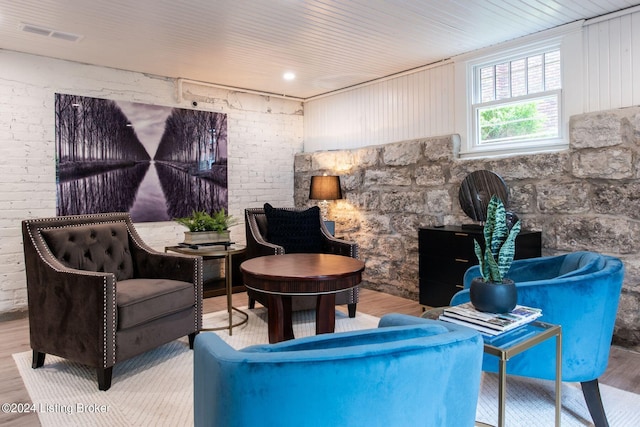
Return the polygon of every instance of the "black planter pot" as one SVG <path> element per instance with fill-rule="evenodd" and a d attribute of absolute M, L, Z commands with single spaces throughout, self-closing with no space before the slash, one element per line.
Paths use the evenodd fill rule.
<path fill-rule="evenodd" d="M 508 279 L 504 279 L 502 283 L 492 283 L 486 282 L 480 277 L 472 280 L 470 287 L 470 298 L 471 302 L 476 309 L 480 311 L 494 313 L 506 313 L 513 310 L 517 303 L 517 289 L 514 282 Z"/>

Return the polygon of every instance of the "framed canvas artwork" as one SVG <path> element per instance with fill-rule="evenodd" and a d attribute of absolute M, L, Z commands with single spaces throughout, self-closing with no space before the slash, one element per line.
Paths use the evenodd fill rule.
<path fill-rule="evenodd" d="M 227 172 L 227 114 L 63 94 L 56 94 L 55 105 L 57 193 L 57 215 L 66 215 L 111 212 L 130 212 L 134 222 L 166 221 L 190 215 L 193 210 L 214 212 L 223 208 L 228 211 Z"/>

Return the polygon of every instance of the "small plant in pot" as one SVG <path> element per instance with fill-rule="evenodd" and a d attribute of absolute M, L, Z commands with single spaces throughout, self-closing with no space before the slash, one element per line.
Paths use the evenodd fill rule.
<path fill-rule="evenodd" d="M 229 242 L 229 232 L 228 228 L 236 223 L 234 218 L 226 213 L 224 207 L 222 209 L 212 214 L 204 211 L 193 211 L 190 217 L 174 218 L 174 221 L 185 226 L 190 230 L 185 232 L 185 239 L 184 243 L 189 244 L 198 244 L 222 242 Z"/>
<path fill-rule="evenodd" d="M 509 229 L 506 210 L 501 199 L 494 195 L 491 199 L 487 209 L 487 217 L 483 231 L 485 242 L 484 251 L 478 242 L 474 240 L 475 252 L 479 262 L 479 266 L 482 277 L 474 278 L 471 283 L 470 290 L 470 296 L 471 302 L 477 310 L 486 312 L 503 313 L 511 311 L 517 303 L 517 289 L 514 282 L 505 277 L 509 270 L 513 261 L 515 253 L 515 240 L 521 228 L 521 224 L 519 220 Z"/>

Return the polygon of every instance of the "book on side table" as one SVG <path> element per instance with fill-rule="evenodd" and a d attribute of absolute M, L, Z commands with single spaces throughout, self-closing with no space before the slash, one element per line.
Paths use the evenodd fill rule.
<path fill-rule="evenodd" d="M 512 330 L 533 321 L 542 315 L 541 309 L 517 305 L 511 312 L 502 314 L 481 312 L 475 309 L 471 303 L 467 303 L 456 306 L 446 307 L 438 319 L 466 326 L 473 328 L 488 336 L 495 336 Z"/>

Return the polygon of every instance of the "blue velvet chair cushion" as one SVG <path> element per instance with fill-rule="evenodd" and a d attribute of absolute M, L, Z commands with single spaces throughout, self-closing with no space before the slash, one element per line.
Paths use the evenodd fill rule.
<path fill-rule="evenodd" d="M 597 379 L 606 369 L 624 274 L 624 266 L 618 258 L 590 252 L 577 252 L 563 255 L 519 260 L 514 261 L 507 276 L 516 283 L 518 294 L 518 304 L 542 308 L 542 317 L 538 320 L 562 326 L 562 375 L 564 381 L 581 382 Z M 511 359 L 507 365 L 507 373 L 545 379 L 555 379 L 555 340 L 547 341 Z M 453 296 L 450 305 L 458 305 L 469 301 L 469 288 L 471 280 L 480 275 L 477 265 L 467 270 L 464 277 L 464 289 Z M 483 370 L 497 373 L 498 365 L 497 358 L 488 355 L 484 357 Z"/>
<path fill-rule="evenodd" d="M 312 336 L 270 345 L 253 346 L 237 351 L 230 347 L 217 335 L 203 332 L 196 337 L 194 353 L 194 426 L 319 426 L 426 426 L 449 427 L 474 424 L 481 374 L 482 340 L 476 330 L 405 315 L 392 315 L 382 318 L 378 329 Z M 416 319 L 420 324 L 412 324 L 410 319 Z"/>
<path fill-rule="evenodd" d="M 318 207 L 312 207 L 303 211 L 295 211 L 291 210 L 274 208 L 268 202 L 264 206 L 265 215 L 267 220 L 268 235 L 265 237 L 270 243 L 284 247 L 285 253 L 322 253 L 322 238 L 320 220 L 320 211 Z"/>

